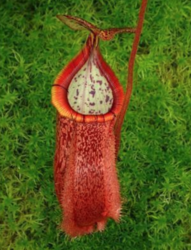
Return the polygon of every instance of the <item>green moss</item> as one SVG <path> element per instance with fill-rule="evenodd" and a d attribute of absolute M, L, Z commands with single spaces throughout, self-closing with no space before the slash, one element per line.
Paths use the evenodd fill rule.
<path fill-rule="evenodd" d="M 110 221 L 104 232 L 70 240 L 58 228 L 61 217 L 59 206 L 54 192 L 53 175 L 53 159 L 55 143 L 55 109 L 51 106 L 50 99 L 51 86 L 57 74 L 80 49 L 87 36 L 86 32 L 76 32 L 71 30 L 56 19 L 55 15 L 65 13 L 81 17 L 103 28 L 112 27 L 135 26 L 139 7 L 141 1 L 112 0 L 108 1 L 98 0 L 34 1 L 9 0 L 1 2 L 0 11 L 1 18 L 0 29 L 1 38 L 0 57 L 0 113 L 1 117 L 0 124 L 1 137 L 0 150 L 1 179 L 0 202 L 0 228 L 1 232 L 0 243 L 0 250 L 44 250 L 48 249 L 59 250 L 67 249 L 92 250 L 96 249 L 163 250 L 187 250 L 191 249 L 191 130 L 191 58 L 191 38 L 190 33 L 191 21 L 190 17 L 191 7 L 189 0 L 149 1 L 144 27 L 136 60 L 134 88 L 132 97 L 122 130 L 121 147 L 118 159 L 118 169 L 123 199 L 123 215 L 120 225 Z M 101 42 L 101 48 L 104 56 L 116 73 L 125 89 L 127 72 L 127 64 L 133 38 L 131 34 L 120 34 L 111 42 Z"/>

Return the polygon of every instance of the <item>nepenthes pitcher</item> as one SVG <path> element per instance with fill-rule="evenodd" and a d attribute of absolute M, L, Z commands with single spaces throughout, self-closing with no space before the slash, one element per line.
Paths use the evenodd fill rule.
<path fill-rule="evenodd" d="M 63 211 L 63 217 L 62 228 L 69 235 L 73 237 L 93 232 L 96 229 L 100 231 L 104 229 L 108 218 L 112 218 L 116 221 L 119 221 L 121 209 L 121 201 L 119 189 L 119 185 L 115 166 L 117 153 L 119 148 L 120 132 L 124 117 L 129 101 L 132 88 L 132 78 L 134 60 L 143 23 L 144 14 L 146 6 L 146 1 L 144 0 L 140 11 L 138 26 L 135 28 L 116 28 L 105 30 L 100 29 L 93 25 L 79 18 L 66 15 L 60 16 L 56 16 L 64 23 L 74 30 L 80 30 L 85 29 L 90 32 L 85 45 L 79 53 L 60 73 L 53 84 L 52 91 L 52 103 L 57 110 L 57 125 L 56 148 L 54 166 L 55 189 L 60 204 Z M 127 89 L 125 94 L 115 74 L 103 58 L 99 49 L 99 40 L 111 40 L 116 34 L 124 32 L 135 33 L 135 38 L 132 51 L 129 62 L 128 81 Z"/>

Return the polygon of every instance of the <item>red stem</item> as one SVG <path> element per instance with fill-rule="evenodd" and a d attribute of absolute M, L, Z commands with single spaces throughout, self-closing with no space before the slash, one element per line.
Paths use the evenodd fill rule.
<path fill-rule="evenodd" d="M 117 150 L 118 152 L 119 147 L 119 143 L 121 131 L 121 128 L 124 120 L 125 114 L 127 110 L 131 95 L 132 91 L 133 83 L 133 74 L 135 59 L 137 51 L 141 33 L 143 25 L 144 18 L 147 4 L 147 0 L 142 0 L 142 3 L 140 9 L 138 22 L 136 30 L 133 44 L 132 49 L 130 56 L 128 67 L 128 72 L 127 85 L 124 102 L 120 113 L 117 119 L 115 126 L 116 144 Z"/>

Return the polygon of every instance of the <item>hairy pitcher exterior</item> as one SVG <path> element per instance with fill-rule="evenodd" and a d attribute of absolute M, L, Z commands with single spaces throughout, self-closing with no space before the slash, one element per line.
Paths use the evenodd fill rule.
<path fill-rule="evenodd" d="M 103 230 L 108 217 L 110 217 L 118 221 L 119 219 L 121 204 L 119 192 L 119 186 L 115 166 L 115 140 L 113 130 L 113 121 L 110 121 L 98 123 L 78 123 L 67 118 L 59 116 L 57 123 L 57 142 L 55 158 L 55 185 L 57 196 L 63 210 L 63 220 L 62 227 L 66 233 L 72 236 L 76 236 L 93 232 L 96 223 L 98 230 Z"/>
<path fill-rule="evenodd" d="M 74 237 L 93 232 L 95 230 L 103 231 L 108 218 L 112 218 L 118 222 L 120 217 L 121 207 L 121 201 L 119 189 L 119 185 L 115 166 L 117 153 L 119 146 L 120 132 L 124 115 L 124 103 L 128 103 L 125 98 L 130 98 L 130 95 L 124 94 L 123 90 L 116 76 L 109 66 L 104 60 L 99 49 L 99 39 L 105 40 L 109 40 L 113 38 L 115 34 L 125 32 L 137 33 L 137 29 L 128 28 L 101 30 L 89 23 L 79 18 L 68 16 L 58 16 L 59 19 L 73 29 L 77 30 L 86 29 L 91 32 L 84 47 L 81 51 L 60 73 L 53 84 L 52 93 L 52 102 L 57 110 L 57 124 L 56 147 L 54 165 L 55 188 L 58 199 L 63 212 L 63 220 L 61 226 L 66 233 L 72 237 Z"/>

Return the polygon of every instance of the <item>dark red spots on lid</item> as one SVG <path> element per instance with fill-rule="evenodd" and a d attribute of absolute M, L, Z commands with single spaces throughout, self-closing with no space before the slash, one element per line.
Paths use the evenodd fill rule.
<path fill-rule="evenodd" d="M 102 85 L 102 81 L 100 80 L 96 81 L 98 83 L 101 85 Z"/>
<path fill-rule="evenodd" d="M 90 101 L 89 105 L 91 106 L 95 106 L 95 105 L 94 101 L 92 104 Z"/>
<path fill-rule="evenodd" d="M 95 83 L 95 79 L 94 81 L 92 74 L 90 74 L 90 81 L 94 83 Z"/>
<path fill-rule="evenodd" d="M 105 102 L 107 103 L 109 100 L 109 96 L 107 94 L 106 97 Z"/>
<path fill-rule="evenodd" d="M 88 93 L 92 95 L 93 98 L 95 95 L 96 91 L 94 90 L 93 90 Z"/>

